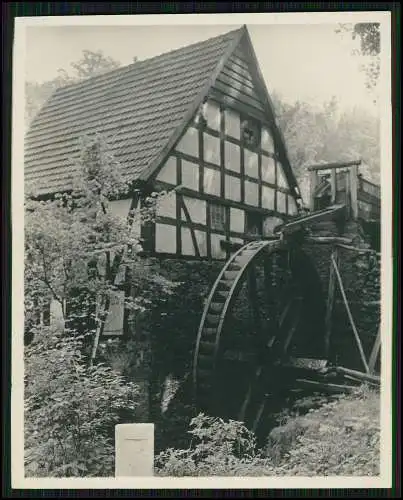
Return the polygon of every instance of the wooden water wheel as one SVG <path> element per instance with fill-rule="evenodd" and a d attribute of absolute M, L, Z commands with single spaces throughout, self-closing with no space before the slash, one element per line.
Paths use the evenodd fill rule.
<path fill-rule="evenodd" d="M 193 369 L 193 382 L 196 406 L 200 412 L 243 421 L 252 430 L 257 431 L 271 400 L 281 386 L 281 368 L 290 356 L 297 355 L 300 350 L 311 351 L 313 357 L 317 357 L 317 346 L 321 350 L 321 340 L 317 341 L 323 333 L 325 309 L 318 278 L 313 271 L 313 267 L 306 255 L 295 245 L 280 238 L 276 240 L 256 241 L 244 245 L 227 261 L 216 280 L 206 302 L 197 337 Z"/>

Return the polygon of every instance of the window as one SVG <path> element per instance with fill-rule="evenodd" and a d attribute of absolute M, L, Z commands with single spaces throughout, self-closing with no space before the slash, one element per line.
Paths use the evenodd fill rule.
<path fill-rule="evenodd" d="M 246 230 L 248 234 L 255 235 L 262 235 L 263 229 L 263 219 L 261 214 L 254 212 L 249 212 L 247 213 L 246 222 Z"/>
<path fill-rule="evenodd" d="M 255 148 L 259 147 L 260 141 L 260 128 L 258 122 L 250 118 L 242 119 L 241 128 L 241 136 L 243 141 L 248 147 Z"/>
<path fill-rule="evenodd" d="M 225 208 L 223 205 L 211 204 L 210 207 L 210 221 L 211 229 L 223 231 L 225 228 Z"/>

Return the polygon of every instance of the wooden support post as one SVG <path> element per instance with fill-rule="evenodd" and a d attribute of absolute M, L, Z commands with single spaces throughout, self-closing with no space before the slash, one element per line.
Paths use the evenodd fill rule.
<path fill-rule="evenodd" d="M 350 167 L 349 174 L 350 199 L 351 201 L 351 214 L 354 220 L 356 220 L 358 216 L 358 165 L 354 165 Z"/>
<path fill-rule="evenodd" d="M 334 305 L 335 287 L 335 279 L 333 263 L 331 261 L 330 266 L 329 276 L 328 293 L 326 310 L 325 327 L 325 354 L 326 360 L 329 356 L 330 352 L 330 343 L 332 320 L 332 314 Z M 332 256 L 337 264 L 338 258 L 338 252 L 337 247 L 333 249 Z"/>
<path fill-rule="evenodd" d="M 332 254 L 331 258 L 334 268 L 342 296 L 350 322 L 356 341 L 358 347 L 362 362 L 365 368 L 366 373 L 369 373 L 369 368 L 366 359 L 365 355 L 359 335 L 353 319 L 344 288 L 337 264 Z"/>
<path fill-rule="evenodd" d="M 337 184 L 336 170 L 332 168 L 331 173 L 331 204 L 333 204 L 336 202 Z"/>
<path fill-rule="evenodd" d="M 351 217 L 351 195 L 350 176 L 348 171 L 344 172 L 345 180 L 345 203 L 347 211 L 347 217 Z"/>
<path fill-rule="evenodd" d="M 377 336 L 372 350 L 368 364 L 370 372 L 371 373 L 373 373 L 375 368 L 376 362 L 380 351 L 381 345 L 381 335 L 380 324 L 379 326 Z"/>
<path fill-rule="evenodd" d="M 140 424 L 120 424 L 115 426 L 115 477 L 126 477 L 153 476 L 154 458 L 154 424 L 142 423 Z"/>
<path fill-rule="evenodd" d="M 318 174 L 316 170 L 311 170 L 310 173 L 310 210 L 313 211 L 315 210 L 315 192 L 318 182 Z"/>

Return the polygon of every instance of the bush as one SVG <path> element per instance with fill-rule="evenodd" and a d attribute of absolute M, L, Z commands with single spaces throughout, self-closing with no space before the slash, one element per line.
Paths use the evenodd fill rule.
<path fill-rule="evenodd" d="M 253 476 L 272 475 L 270 460 L 264 457 L 257 451 L 255 436 L 240 422 L 233 421 L 225 422 L 221 419 L 207 416 L 201 414 L 191 420 L 189 432 L 193 437 L 189 448 L 185 450 L 181 449 L 177 450 L 170 448 L 156 456 L 155 467 L 157 475 L 166 476 Z"/>
<path fill-rule="evenodd" d="M 320 408 L 310 410 L 305 416 L 290 416 L 285 423 L 272 430 L 268 438 L 268 445 L 262 450 L 257 449 L 255 436 L 239 422 L 233 421 L 225 422 L 220 419 L 200 415 L 192 420 L 190 424 L 191 443 L 188 449 L 168 449 L 158 455 L 155 460 L 156 474 L 166 476 L 337 476 L 379 476 L 380 449 L 379 393 L 363 385 L 352 394 L 343 396 L 323 404 Z"/>
<path fill-rule="evenodd" d="M 294 426 L 298 431 L 294 446 L 284 453 L 282 463 L 278 466 L 277 474 L 312 476 L 375 476 L 379 475 L 380 463 L 380 416 L 379 393 L 363 385 L 352 394 L 340 397 L 337 401 L 330 402 L 302 417 L 297 417 L 300 426 Z M 303 425 L 303 432 L 298 432 Z"/>
<path fill-rule="evenodd" d="M 25 349 L 25 475 L 32 477 L 77 477 L 114 476 L 114 426 L 126 418 L 132 421 L 136 405 L 137 388 L 109 368 L 101 364 L 90 366 L 84 363 L 82 356 L 82 338 L 54 331 L 49 328 L 43 328 L 35 333 L 33 342 Z"/>

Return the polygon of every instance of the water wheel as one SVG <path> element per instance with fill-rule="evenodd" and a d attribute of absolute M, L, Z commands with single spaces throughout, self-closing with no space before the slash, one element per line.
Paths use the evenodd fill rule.
<path fill-rule="evenodd" d="M 227 261 L 212 288 L 204 309 L 197 337 L 193 369 L 193 381 L 195 400 L 198 410 L 208 414 L 242 421 L 257 433 L 264 413 L 270 410 L 269 405 L 282 385 L 281 369 L 291 356 L 298 356 L 299 351 L 312 351 L 312 358 L 321 356 L 325 307 L 319 279 L 309 259 L 298 247 L 284 240 L 254 241 L 242 247 Z"/>

